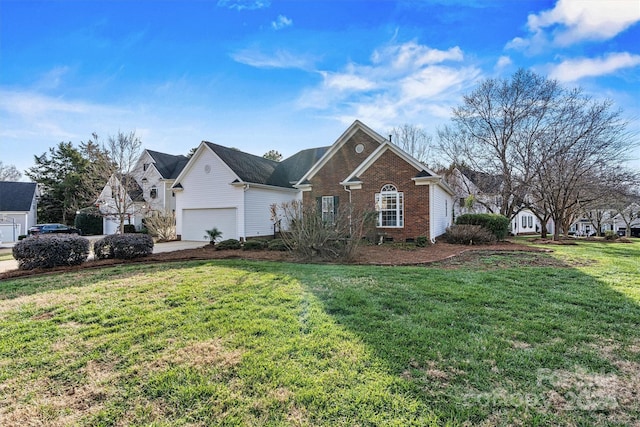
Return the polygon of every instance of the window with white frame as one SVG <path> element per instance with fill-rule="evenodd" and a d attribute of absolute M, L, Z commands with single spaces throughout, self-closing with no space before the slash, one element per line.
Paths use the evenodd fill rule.
<path fill-rule="evenodd" d="M 337 196 L 322 196 L 321 201 L 321 205 L 322 221 L 328 223 L 333 224 L 335 221 L 336 208 L 337 202 Z"/>
<path fill-rule="evenodd" d="M 402 192 L 398 192 L 396 186 L 389 184 L 383 186 L 380 193 L 375 193 L 375 203 L 377 214 L 377 227 L 400 228 L 404 226 L 404 201 Z"/>

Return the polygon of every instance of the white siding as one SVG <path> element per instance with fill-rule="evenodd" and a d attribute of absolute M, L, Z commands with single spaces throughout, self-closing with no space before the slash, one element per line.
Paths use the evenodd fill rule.
<path fill-rule="evenodd" d="M 441 186 L 432 184 L 430 220 L 431 224 L 431 238 L 433 239 L 445 233 L 447 228 L 452 224 L 452 211 L 454 202 L 453 197 L 446 192 Z"/>
<path fill-rule="evenodd" d="M 245 194 L 245 227 L 246 237 L 272 236 L 274 230 L 271 218 L 270 207 L 274 203 L 279 205 L 284 202 L 288 202 L 299 199 L 299 193 L 275 189 L 269 189 L 250 187 Z"/>
<path fill-rule="evenodd" d="M 233 235 L 225 234 L 224 239 L 244 237 L 244 210 L 243 206 L 244 194 L 244 188 L 230 185 L 237 177 L 210 149 L 205 148 L 188 164 L 180 183 L 183 189 L 176 193 L 176 230 L 178 235 L 183 236 L 183 211 L 191 209 L 237 209 L 237 228 Z M 212 224 L 209 228 L 216 225 Z"/>

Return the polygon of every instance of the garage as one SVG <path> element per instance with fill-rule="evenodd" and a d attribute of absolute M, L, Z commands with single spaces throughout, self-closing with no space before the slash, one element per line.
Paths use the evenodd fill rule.
<path fill-rule="evenodd" d="M 221 240 L 232 239 L 237 239 L 237 210 L 234 208 L 220 208 L 218 209 L 184 209 L 182 217 L 182 240 L 207 241 L 206 231 L 215 227 L 222 232 Z"/>

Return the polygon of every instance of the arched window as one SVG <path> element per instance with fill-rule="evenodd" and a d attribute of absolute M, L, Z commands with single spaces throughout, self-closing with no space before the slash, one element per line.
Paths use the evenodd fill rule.
<path fill-rule="evenodd" d="M 402 192 L 398 192 L 396 187 L 391 184 L 387 184 L 382 187 L 380 193 L 375 193 L 375 202 L 376 210 L 378 214 L 377 219 L 377 227 L 392 227 L 399 228 L 404 226 L 404 201 Z"/>

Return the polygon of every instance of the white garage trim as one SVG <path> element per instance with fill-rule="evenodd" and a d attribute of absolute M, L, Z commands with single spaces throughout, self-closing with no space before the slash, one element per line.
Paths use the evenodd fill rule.
<path fill-rule="evenodd" d="M 197 241 L 208 241 L 206 235 L 206 231 L 215 227 L 222 232 L 221 240 L 232 239 L 238 239 L 237 220 L 237 208 L 214 208 L 212 209 L 183 209 L 182 214 L 182 240 Z"/>

